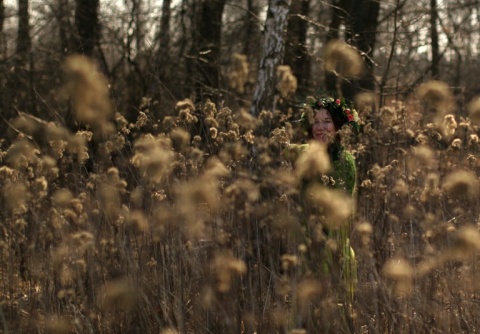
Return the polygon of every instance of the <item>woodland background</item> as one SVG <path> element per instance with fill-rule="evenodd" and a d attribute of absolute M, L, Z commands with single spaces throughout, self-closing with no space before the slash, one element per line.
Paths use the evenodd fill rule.
<path fill-rule="evenodd" d="M 192 0 L 172 1 L 130 0 L 120 1 L 78 0 L 0 1 L 0 119 L 1 249 L 0 322 L 3 332 L 102 333 L 318 333 L 477 332 L 480 313 L 477 252 L 480 248 L 478 164 L 480 108 L 479 92 L 480 3 L 476 0 L 404 0 L 268 1 Z M 295 166 L 281 159 L 285 143 L 303 140 L 297 121 L 300 115 L 299 103 L 317 92 L 334 92 L 355 101 L 363 124 L 360 134 L 344 133 L 345 143 L 357 157 L 358 189 L 355 203 L 327 187 L 316 187 L 313 206 L 338 220 L 354 214 L 351 240 L 357 252 L 359 271 L 357 291 L 352 306 L 339 305 L 342 284 L 319 281 L 309 269 L 308 248 L 317 241 L 336 249 L 330 240 L 305 240 L 300 217 L 307 217 L 312 229 L 327 222 L 316 211 L 306 212 L 298 191 L 300 178 L 326 172 L 323 151 Z"/>

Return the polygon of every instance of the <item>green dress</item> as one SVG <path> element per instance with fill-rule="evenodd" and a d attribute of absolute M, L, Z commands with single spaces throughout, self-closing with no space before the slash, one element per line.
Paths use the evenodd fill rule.
<path fill-rule="evenodd" d="M 339 268 L 341 279 L 343 279 L 347 297 L 350 301 L 353 297 L 357 280 L 357 270 L 355 254 L 350 245 L 349 235 L 351 228 L 351 218 L 348 223 L 337 229 L 331 229 L 326 232 L 329 239 L 335 240 L 340 248 L 336 256 L 327 250 L 324 252 L 325 258 L 319 266 L 324 274 L 332 274 L 333 268 Z M 331 154 L 332 162 L 332 168 L 329 175 L 334 181 L 333 188 L 345 192 L 354 198 L 356 191 L 356 181 L 357 175 L 354 156 L 342 147 L 340 147 Z M 302 144 L 300 145 L 292 144 L 285 149 L 283 154 L 286 159 L 294 163 L 300 154 L 307 150 L 309 144 Z M 302 185 L 302 193 L 306 188 L 311 180 Z"/>

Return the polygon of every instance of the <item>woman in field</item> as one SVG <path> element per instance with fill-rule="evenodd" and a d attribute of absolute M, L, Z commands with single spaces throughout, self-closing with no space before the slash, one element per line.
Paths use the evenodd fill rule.
<path fill-rule="evenodd" d="M 313 196 L 312 184 L 319 184 L 328 192 L 338 194 L 331 198 L 346 198 L 344 204 L 353 206 L 353 199 L 356 188 L 356 173 L 355 160 L 352 154 L 342 146 L 340 130 L 345 127 L 350 126 L 354 131 L 358 130 L 358 114 L 345 99 L 327 98 L 317 98 L 307 105 L 302 115 L 300 123 L 308 140 L 321 143 L 326 146 L 327 154 L 331 167 L 327 175 L 303 180 L 301 188 L 302 197 L 307 200 Z M 344 222 L 332 222 L 325 216 L 320 221 L 321 227 L 320 238 L 318 230 L 307 225 L 306 236 L 311 242 L 309 252 L 309 265 L 313 270 L 322 276 L 331 278 L 335 282 L 343 282 L 337 286 L 349 301 L 353 298 L 357 272 L 354 252 L 350 245 L 349 237 L 350 231 L 350 216 Z M 289 145 L 284 152 L 284 156 L 291 161 L 303 154 L 308 154 L 309 143 L 300 145 Z M 304 204 L 305 214 L 302 224 L 309 225 L 312 216 L 322 216 L 322 208 L 314 207 Z"/>

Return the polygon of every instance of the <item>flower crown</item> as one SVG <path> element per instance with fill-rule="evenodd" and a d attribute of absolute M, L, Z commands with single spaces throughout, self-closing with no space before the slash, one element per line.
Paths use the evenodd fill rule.
<path fill-rule="evenodd" d="M 303 104 L 303 108 L 311 108 L 312 110 L 325 109 L 331 114 L 337 115 L 347 124 L 351 126 L 354 130 L 358 132 L 359 128 L 359 119 L 357 111 L 351 107 L 351 103 L 344 98 L 339 98 L 335 99 L 331 97 L 324 97 L 322 98 L 315 98 L 312 100 Z M 312 122 L 309 118 L 309 113 L 306 111 L 304 111 L 301 116 L 300 123 L 302 127 L 305 131 L 308 131 L 312 123 Z"/>

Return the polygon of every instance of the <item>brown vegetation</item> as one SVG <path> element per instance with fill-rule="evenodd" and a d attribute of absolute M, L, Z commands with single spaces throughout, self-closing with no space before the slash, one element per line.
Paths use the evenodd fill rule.
<path fill-rule="evenodd" d="M 310 147 L 315 154 L 306 155 L 294 166 L 279 158 L 283 143 L 301 137 L 300 130 L 289 122 L 298 118 L 298 111 L 289 117 L 279 112 L 263 112 L 257 120 L 241 109 L 236 110 L 207 103 L 195 106 L 190 100 L 178 101 L 175 115 L 156 123 L 144 107 L 134 122 L 128 123 L 118 114 L 113 122 L 104 81 L 85 58 L 73 57 L 66 62 L 67 80 L 65 88 L 73 102 L 75 119 L 87 128 L 74 134 L 61 125 L 22 115 L 16 119 L 12 143 L 1 153 L 0 181 L 2 185 L 1 298 L 2 325 L 5 332 L 163 332 L 167 333 L 258 332 L 396 332 L 436 329 L 440 332 L 473 331 L 476 326 L 478 284 L 475 279 L 480 238 L 478 230 L 478 128 L 468 120 L 449 114 L 446 123 L 422 122 L 431 112 L 443 114 L 443 102 L 432 110 L 434 103 L 451 99 L 448 89 L 437 83 L 428 92 L 423 85 L 418 96 L 429 101 L 424 110 L 397 102 L 375 114 L 363 107 L 361 117 L 365 120 L 378 117 L 379 123 L 364 122 L 362 131 L 351 148 L 357 156 L 360 177 L 357 204 L 322 186 L 315 188 L 312 205 L 325 208 L 326 219 L 303 212 L 298 180 L 303 174 L 328 171 L 322 148 Z M 356 296 L 349 312 L 337 304 L 343 285 L 316 279 L 309 254 L 312 241 L 302 231 L 301 216 L 318 229 L 327 224 L 329 215 L 344 220 L 356 206 L 352 239 L 359 267 Z M 264 135 L 264 125 L 286 124 Z"/>

